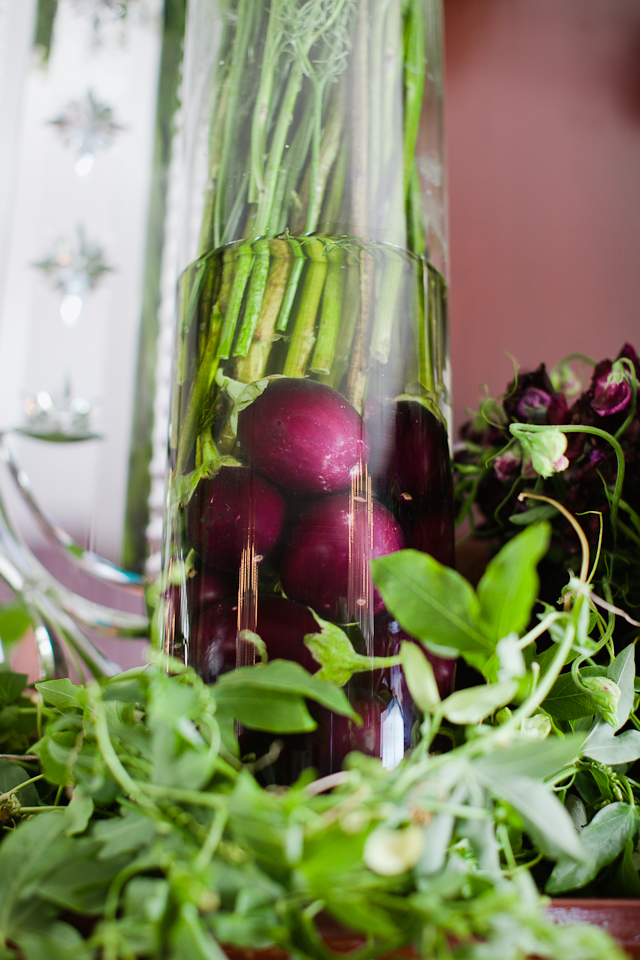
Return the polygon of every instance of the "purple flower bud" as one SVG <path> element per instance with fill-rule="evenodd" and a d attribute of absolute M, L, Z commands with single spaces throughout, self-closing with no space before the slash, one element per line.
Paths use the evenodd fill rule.
<path fill-rule="evenodd" d="M 596 380 L 594 390 L 594 397 L 590 405 L 598 415 L 602 417 L 618 413 L 628 407 L 631 397 L 631 388 L 628 381 L 624 365 L 616 361 L 612 365 L 609 373 L 601 376 Z"/>
<path fill-rule="evenodd" d="M 493 465 L 497 478 L 502 482 L 512 482 L 520 472 L 522 463 L 522 451 L 520 445 L 516 444 L 515 446 L 496 456 L 493 460 Z"/>
<path fill-rule="evenodd" d="M 516 407 L 517 414 L 521 420 L 528 420 L 537 423 L 545 423 L 547 413 L 552 401 L 552 396 L 544 390 L 531 386 L 525 390 Z"/>

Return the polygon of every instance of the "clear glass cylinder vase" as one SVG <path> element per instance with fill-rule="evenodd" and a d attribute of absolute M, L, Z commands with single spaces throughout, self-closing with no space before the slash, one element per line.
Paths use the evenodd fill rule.
<path fill-rule="evenodd" d="M 448 436 L 449 398 L 440 0 L 190 0 L 185 58 L 183 272 L 180 283 L 164 550 L 164 647 L 213 682 L 222 672 L 256 662 L 257 649 L 244 630 L 261 637 L 269 657 L 296 660 L 312 673 L 319 668 L 303 638 L 320 630 L 319 619 L 342 625 L 357 652 L 369 656 L 394 656 L 406 635 L 388 612 L 371 578 L 370 560 L 402 548 L 423 549 L 447 565 L 453 561 L 453 508 Z M 386 767 L 394 767 L 411 745 L 414 708 L 400 666 L 363 670 L 350 679 L 346 692 L 365 722 L 360 728 L 322 709 L 315 733 L 289 739 L 270 775 L 287 782 L 310 764 L 324 774 L 336 771 L 351 748 L 379 756 Z M 247 755 L 268 748 L 269 738 L 244 730 L 239 743 Z M 452 664 L 438 661 L 435 669 L 444 693 L 452 686 Z"/>

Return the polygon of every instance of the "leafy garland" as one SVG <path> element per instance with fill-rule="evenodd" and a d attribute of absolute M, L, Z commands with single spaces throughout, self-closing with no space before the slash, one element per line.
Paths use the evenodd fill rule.
<path fill-rule="evenodd" d="M 590 584 L 588 545 L 579 576 L 571 576 L 561 608 L 546 609 L 529 625 L 538 589 L 536 566 L 549 544 L 551 526 L 544 522 L 527 526 L 493 558 L 476 591 L 459 574 L 414 551 L 403 551 L 374 562 L 373 577 L 394 617 L 431 652 L 465 657 L 489 681 L 440 699 L 431 666 L 416 644 L 404 643 L 400 656 L 422 721 L 413 754 L 391 773 L 371 758 L 352 753 L 343 772 L 317 781 L 310 770 L 291 788 L 262 789 L 255 776 L 278 755 L 277 739 L 266 756 L 242 763 L 235 735 L 236 720 L 277 735 L 314 729 L 308 700 L 353 718 L 336 671 L 365 669 L 356 656 L 343 657 L 350 640 L 332 624 L 305 638 L 323 671 L 313 676 L 294 663 L 279 660 L 235 671 L 207 687 L 188 667 L 162 659 L 104 682 L 75 687 L 68 679 L 39 683 L 36 696 L 24 697 L 25 676 L 0 672 L 0 737 L 15 754 L 1 759 L 3 840 L 0 849 L 0 959 L 40 959 L 221 958 L 221 944 L 254 949 L 275 945 L 315 960 L 337 957 L 320 935 L 327 917 L 362 938 L 357 960 L 375 958 L 410 944 L 424 957 L 564 957 L 614 960 L 622 956 L 601 930 L 555 926 L 543 918 L 532 874 L 553 893 L 584 887 L 598 877 L 616 891 L 635 892 L 634 846 L 640 827 L 636 804 L 640 786 L 627 773 L 640 754 L 640 733 L 624 726 L 638 723 L 633 645 L 611 658 L 608 666 L 581 666 L 579 693 L 564 665 L 596 658 L 610 640 Z M 560 702 L 582 698 L 581 720 L 562 720 Z M 536 644 L 545 636 L 551 645 L 539 653 Z"/>

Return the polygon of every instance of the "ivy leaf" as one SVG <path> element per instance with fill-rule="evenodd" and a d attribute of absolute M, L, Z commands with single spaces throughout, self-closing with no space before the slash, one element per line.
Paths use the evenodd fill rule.
<path fill-rule="evenodd" d="M 406 632 L 420 640 L 435 655 L 445 658 L 457 658 L 461 654 L 470 665 L 482 670 L 496 644 L 479 627 L 480 604 L 473 588 L 459 573 L 441 564 L 429 555 L 413 550 L 403 550 L 372 561 L 371 566 L 374 581 L 380 592 L 388 609 Z"/>
<path fill-rule="evenodd" d="M 349 638 L 341 628 L 330 622 L 324 620 L 314 613 L 315 618 L 321 628 L 320 633 L 304 635 L 304 642 L 315 660 L 321 665 L 321 669 L 314 675 L 315 679 L 330 682 L 340 687 L 346 685 L 354 673 L 366 672 L 376 669 L 383 669 L 400 664 L 400 657 L 371 657 L 356 653 Z"/>
<path fill-rule="evenodd" d="M 630 804 L 619 802 L 608 805 L 598 812 L 592 820 L 581 832 L 580 836 L 587 854 L 588 859 L 582 863 L 570 862 L 563 860 L 557 863 L 545 888 L 546 893 L 557 894 L 583 887 L 597 876 L 601 868 L 615 859 L 638 830 L 639 822 L 637 811 Z"/>
<path fill-rule="evenodd" d="M 500 708 L 511 702 L 518 691 L 520 685 L 512 679 L 494 684 L 481 685 L 454 692 L 440 704 L 439 710 L 446 719 L 453 723 L 460 724 L 477 724 Z"/>
<path fill-rule="evenodd" d="M 482 626 L 488 637 L 496 641 L 513 632 L 519 635 L 527 626 L 539 588 L 537 565 L 548 549 L 551 532 L 551 526 L 545 522 L 529 526 L 507 543 L 490 562 L 477 588 Z"/>

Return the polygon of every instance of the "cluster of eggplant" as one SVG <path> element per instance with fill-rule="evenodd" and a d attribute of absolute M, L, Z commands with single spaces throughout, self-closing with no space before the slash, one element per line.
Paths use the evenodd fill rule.
<path fill-rule="evenodd" d="M 368 463 L 375 496 L 369 502 L 368 527 L 371 559 L 409 546 L 432 553 L 442 562 L 451 563 L 453 546 L 452 507 L 447 432 L 441 421 L 418 401 L 403 400 L 379 407 L 368 419 L 369 430 L 358 412 L 334 389 L 317 381 L 275 377 L 254 402 L 238 414 L 237 451 L 244 466 L 223 466 L 214 477 L 201 481 L 187 508 L 188 539 L 200 562 L 195 576 L 188 584 L 190 609 L 193 613 L 189 659 L 207 682 L 236 666 L 236 639 L 238 627 L 238 571 L 249 556 L 269 589 L 258 597 L 256 631 L 266 644 L 270 659 L 282 658 L 296 661 L 312 673 L 318 669 L 302 638 L 319 630 L 311 609 L 325 619 L 346 623 L 350 565 L 352 561 L 353 479 Z M 366 720 L 358 731 L 347 726 L 335 735 L 349 747 L 367 748 L 366 737 L 379 736 L 380 716 L 391 698 L 391 671 L 378 671 L 369 681 L 370 694 L 355 706 Z M 385 609 L 381 595 L 373 588 L 373 610 L 375 617 L 374 655 L 393 655 L 406 635 Z M 444 692 L 452 685 L 452 664 L 437 660 L 436 673 Z M 317 762 L 320 768 L 334 767 L 335 761 Z M 330 725 L 346 725 L 342 718 L 333 718 Z M 272 591 L 278 583 L 285 595 Z"/>

